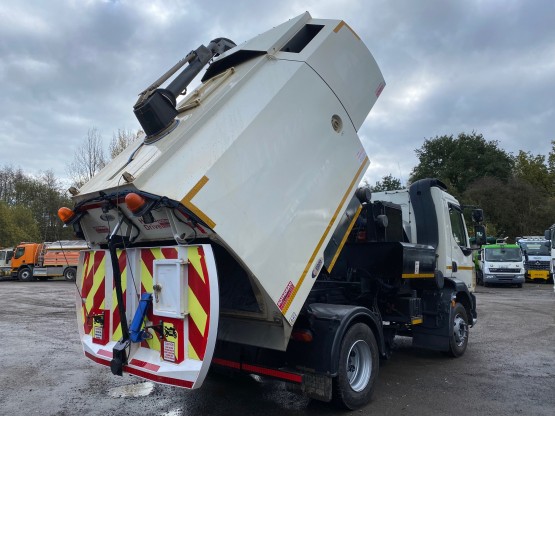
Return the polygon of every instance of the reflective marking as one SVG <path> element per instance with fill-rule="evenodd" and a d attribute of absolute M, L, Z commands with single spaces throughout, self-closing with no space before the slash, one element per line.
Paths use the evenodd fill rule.
<path fill-rule="evenodd" d="M 323 243 L 335 221 L 345 202 L 354 187 L 358 182 L 359 177 L 368 162 L 368 157 L 366 156 L 340 202 L 331 220 L 316 247 L 295 288 L 289 297 L 283 309 L 281 310 L 284 315 L 287 312 L 309 271 L 313 267 L 314 261 L 319 253 Z"/>
<path fill-rule="evenodd" d="M 425 279 L 433 278 L 435 277 L 433 273 L 430 273 L 426 274 L 402 274 L 402 278 L 406 279 L 410 279 L 427 278 Z"/>
<path fill-rule="evenodd" d="M 161 366 L 150 363 L 136 359 L 132 359 L 129 364 L 137 366 L 144 369 L 156 372 L 161 368 L 159 367 Z"/>
<path fill-rule="evenodd" d="M 348 28 L 359 41 L 360 39 L 360 38 L 358 34 L 344 21 L 342 21 L 334 28 L 334 32 L 336 33 L 338 32 L 344 27 Z"/>
<path fill-rule="evenodd" d="M 341 252 L 343 247 L 357 220 L 362 210 L 362 204 L 357 210 L 353 217 L 353 219 L 348 228 L 328 268 L 328 272 L 332 273 L 331 272 Z"/>
<path fill-rule="evenodd" d="M 212 220 L 197 207 L 191 202 L 193 198 L 204 186 L 209 180 L 208 176 L 203 176 L 198 182 L 180 202 L 210 227 L 213 229 L 217 224 Z"/>

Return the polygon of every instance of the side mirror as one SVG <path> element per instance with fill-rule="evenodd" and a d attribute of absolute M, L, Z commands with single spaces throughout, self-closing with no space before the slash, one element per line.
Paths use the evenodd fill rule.
<path fill-rule="evenodd" d="M 483 214 L 483 210 L 478 208 L 477 209 L 473 209 L 471 214 L 472 220 L 475 224 L 480 224 L 484 219 Z"/>
<path fill-rule="evenodd" d="M 478 246 L 482 246 L 486 244 L 486 231 L 485 226 L 481 225 L 476 225 L 474 226 L 474 230 L 476 241 L 476 245 Z"/>
<path fill-rule="evenodd" d="M 551 231 L 550 229 L 546 229 L 544 233 L 544 237 L 546 240 L 550 240 L 551 238 Z"/>

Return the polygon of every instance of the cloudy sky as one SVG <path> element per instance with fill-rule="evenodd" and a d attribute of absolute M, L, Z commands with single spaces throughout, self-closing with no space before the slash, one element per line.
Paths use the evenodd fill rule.
<path fill-rule="evenodd" d="M 428 138 L 476 130 L 508 152 L 529 151 L 535 154 L 548 154 L 555 136 L 555 2 L 551 0 L 284 0 L 275 3 L 264 0 L 149 0 L 0 0 L 0 166 L 11 165 L 32 174 L 51 169 L 59 179 L 67 178 L 67 168 L 90 128 L 97 127 L 107 148 L 113 133 L 119 129 L 136 130 L 140 127 L 131 110 L 139 92 L 190 51 L 216 37 L 225 36 L 239 43 L 308 10 L 314 18 L 343 19 L 359 34 L 376 59 L 388 84 L 359 132 L 372 164 L 365 177 L 372 183 L 390 173 L 405 183 L 417 161 L 414 151 Z"/>

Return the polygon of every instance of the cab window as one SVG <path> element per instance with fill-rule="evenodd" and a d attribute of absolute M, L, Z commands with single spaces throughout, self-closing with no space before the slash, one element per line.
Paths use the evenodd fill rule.
<path fill-rule="evenodd" d="M 14 257 L 16 259 L 17 259 L 23 256 L 25 251 L 25 248 L 23 247 L 18 247 L 15 252 Z"/>
<path fill-rule="evenodd" d="M 452 233 L 454 238 L 458 245 L 462 248 L 469 248 L 469 243 L 465 228 L 463 215 L 460 209 L 452 205 L 449 205 L 449 213 L 451 225 Z"/>

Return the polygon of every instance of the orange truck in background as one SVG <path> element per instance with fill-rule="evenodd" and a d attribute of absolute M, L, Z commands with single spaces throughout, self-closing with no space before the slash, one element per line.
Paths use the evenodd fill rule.
<path fill-rule="evenodd" d="M 45 279 L 57 277 L 63 277 L 70 282 L 75 280 L 80 251 L 89 248 L 85 241 L 67 240 L 47 243 L 21 243 L 15 248 L 11 263 L 11 277 L 23 281 L 29 281 L 33 279 Z"/>

